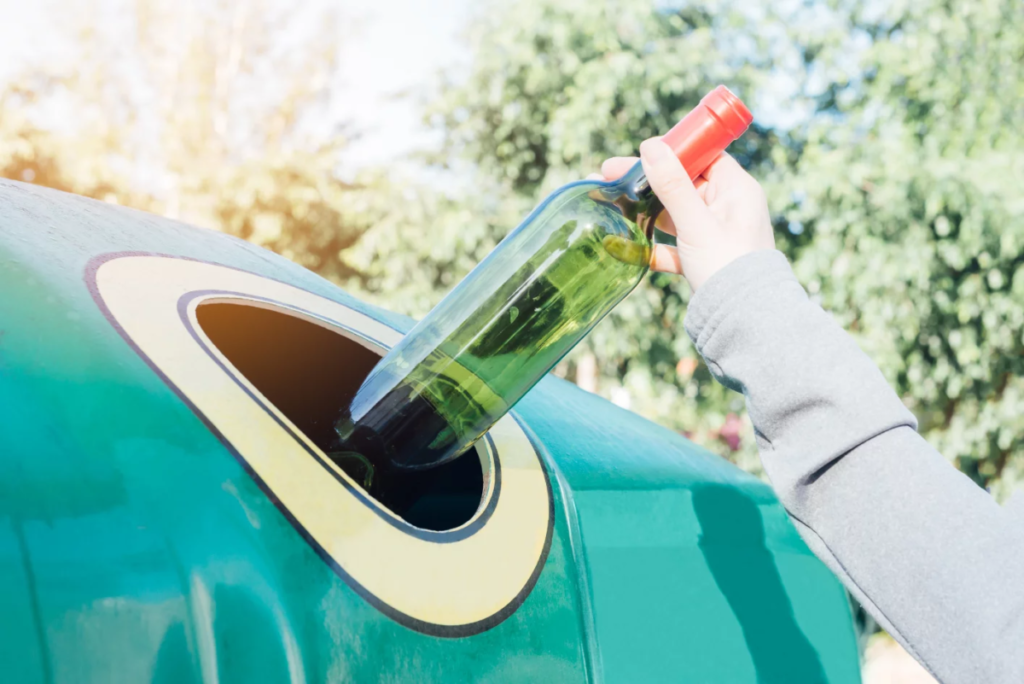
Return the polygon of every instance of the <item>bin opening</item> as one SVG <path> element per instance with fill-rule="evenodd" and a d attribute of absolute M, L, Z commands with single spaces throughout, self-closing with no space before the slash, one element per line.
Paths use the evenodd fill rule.
<path fill-rule="evenodd" d="M 348 405 L 362 382 L 384 353 L 344 330 L 284 308 L 256 301 L 236 300 L 216 300 L 200 304 L 196 311 L 198 323 L 209 339 L 237 370 L 321 450 L 327 451 L 334 439 L 333 422 L 341 408 Z M 378 488 L 371 486 L 371 495 L 392 512 L 410 524 L 423 529 L 441 531 L 455 528 L 469 521 L 479 508 L 484 492 L 484 458 L 475 448 L 469 453 L 439 467 L 390 478 Z M 365 474 L 357 461 L 343 460 L 337 464 L 356 481 L 361 483 Z"/>

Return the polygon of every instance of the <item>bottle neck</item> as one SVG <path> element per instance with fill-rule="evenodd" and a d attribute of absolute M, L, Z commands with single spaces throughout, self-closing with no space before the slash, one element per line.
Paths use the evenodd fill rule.
<path fill-rule="evenodd" d="M 653 191 L 650 186 L 640 161 L 637 161 L 635 165 L 621 178 L 621 182 L 629 189 L 629 193 L 634 196 L 637 200 L 648 199 L 653 195 Z"/>
<path fill-rule="evenodd" d="M 656 220 L 663 209 L 660 201 L 655 195 L 644 172 L 641 162 L 637 162 L 620 180 L 620 187 L 625 191 L 623 199 L 628 198 L 627 202 L 630 206 L 627 215 L 639 225 L 649 240 L 653 240 Z"/>

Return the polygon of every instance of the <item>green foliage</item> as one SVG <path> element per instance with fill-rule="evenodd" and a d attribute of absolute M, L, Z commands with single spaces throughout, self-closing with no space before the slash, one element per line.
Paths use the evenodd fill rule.
<path fill-rule="evenodd" d="M 529 0 L 507 6 L 494 4 L 472 31 L 473 68 L 468 80 L 450 83 L 428 116 L 445 131 L 447 160 L 469 160 L 477 171 L 475 190 L 419 201 L 412 199 L 369 232 L 349 257 L 365 272 L 367 289 L 413 313 L 423 313 L 500 239 L 526 210 L 552 188 L 594 169 L 605 156 L 631 154 L 641 139 L 665 130 L 709 89 L 722 81 L 740 93 L 756 111 L 782 110 L 771 127 L 754 128 L 732 152 L 767 186 L 779 240 L 810 292 L 856 336 L 920 417 L 924 434 L 963 470 L 1001 495 L 1024 475 L 1020 436 L 1024 434 L 1024 383 L 1019 378 L 1024 339 L 1024 237 L 1021 194 L 1024 151 L 1018 127 L 1024 108 L 1024 10 L 1017 0 L 983 0 L 966 7 L 930 0 L 883 7 L 875 3 L 843 2 L 792 8 L 783 15 L 733 2 L 656 3 L 649 0 Z M 727 443 L 743 402 L 713 383 L 681 329 L 688 293 L 680 279 L 654 274 L 598 328 L 558 372 L 573 378 L 576 362 L 586 355 L 596 356 L 604 394 L 624 385 L 633 395 L 633 408 L 755 469 L 752 439 L 745 421 L 738 452 Z"/>
<path fill-rule="evenodd" d="M 498 8 L 476 25 L 471 37 L 475 66 L 468 82 L 449 90 L 436 107 L 448 137 L 449 147 L 473 159 L 485 173 L 508 182 L 515 191 L 530 195 L 577 178 L 582 169 L 595 168 L 606 155 L 633 155 L 639 141 L 667 130 L 715 83 L 726 80 L 744 91 L 768 66 L 757 62 L 754 55 L 768 53 L 751 25 L 733 9 L 721 3 L 692 3 L 677 11 L 658 10 L 647 0 L 596 2 L 569 0 L 557 2 L 521 2 Z M 752 42 L 745 57 L 731 53 L 741 36 Z"/>
<path fill-rule="evenodd" d="M 304 123 L 323 110 L 334 55 L 327 32 L 286 51 L 274 47 L 289 14 L 273 3 L 207 3 L 203 12 L 181 12 L 167 0 L 132 4 L 134 36 L 115 42 L 100 29 L 82 28 L 73 64 L 29 72 L 0 92 L 0 174 L 183 218 L 261 243 L 397 311 L 421 316 L 485 256 L 547 191 L 594 170 L 606 156 L 632 154 L 641 139 L 664 131 L 717 82 L 731 86 L 751 105 L 759 122 L 731 151 L 767 188 L 778 238 L 810 292 L 853 333 L 920 418 L 923 433 L 964 471 L 1002 497 L 1024 478 L 1024 389 L 1024 133 L 1024 6 L 1017 0 L 867 2 L 747 3 L 737 0 L 528 0 L 487 5 L 469 36 L 473 57 L 469 77 L 446 81 L 425 116 L 443 132 L 445 143 L 428 182 L 369 171 L 358 183 L 342 183 L 332 173 L 346 141 L 336 134 L 303 136 Z M 589 385 L 596 360 L 598 392 L 611 396 L 628 389 L 634 410 L 683 432 L 751 469 L 758 468 L 748 422 L 735 420 L 743 401 L 714 383 L 681 329 L 689 293 L 680 278 L 652 274 L 555 372 Z M 79 111 L 71 128 L 40 124 L 55 111 Z M 89 13 L 70 1 L 65 8 L 89 27 Z M 139 97 L 139 82 L 149 84 L 149 99 Z"/>
<path fill-rule="evenodd" d="M 835 87 L 822 98 L 819 113 L 806 132 L 800 156 L 779 181 L 775 210 L 804 226 L 806 243 L 795 250 L 798 275 L 873 356 L 919 418 L 924 435 L 964 471 L 1002 496 L 1022 478 L 1024 425 L 1024 269 L 1024 141 L 1019 124 L 1024 108 L 1024 5 L 1014 1 L 986 0 L 961 7 L 939 2 L 909 2 L 859 28 L 877 37 L 843 87 Z"/>
<path fill-rule="evenodd" d="M 551 189 L 596 168 L 606 156 L 634 154 L 640 140 L 668 129 L 716 83 L 726 81 L 743 92 L 769 71 L 771 58 L 753 59 L 753 54 L 774 54 L 748 17 L 721 3 L 695 3 L 677 11 L 657 10 L 645 0 L 599 3 L 574 0 L 567 2 L 523 2 L 493 7 L 472 30 L 473 71 L 467 81 L 448 87 L 427 115 L 445 131 L 447 159 L 469 159 L 477 170 L 473 191 L 408 202 L 368 232 L 347 259 L 361 271 L 373 275 L 365 287 L 390 306 L 420 315 L 473 266 Z M 677 362 L 696 357 L 687 338 L 679 333 L 688 293 L 679 279 L 656 275 L 610 315 L 556 372 L 573 377 L 578 356 L 596 354 L 600 372 L 613 384 L 625 383 L 632 391 L 638 411 L 674 426 L 705 434 L 721 427 L 729 412 L 741 410 L 742 402 L 712 381 L 705 368 L 677 381 Z M 737 154 L 754 167 L 764 163 L 772 133 L 755 128 Z M 750 44 L 747 56 L 734 53 L 737 43 Z"/>

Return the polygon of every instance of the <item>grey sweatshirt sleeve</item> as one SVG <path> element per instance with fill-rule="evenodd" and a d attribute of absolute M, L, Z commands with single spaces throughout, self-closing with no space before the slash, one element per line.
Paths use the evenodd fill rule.
<path fill-rule="evenodd" d="M 949 463 L 916 433 L 916 422 L 872 362 L 830 316 L 808 298 L 780 251 L 761 251 L 743 256 L 715 275 L 693 295 L 685 321 L 686 329 L 717 379 L 745 395 L 767 476 L 806 542 L 888 632 L 944 684 L 1024 682 L 1024 521 L 1018 497 L 1004 508 Z"/>

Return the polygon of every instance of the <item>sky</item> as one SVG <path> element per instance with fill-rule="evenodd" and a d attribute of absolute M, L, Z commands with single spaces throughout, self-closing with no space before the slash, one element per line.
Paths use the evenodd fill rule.
<path fill-rule="evenodd" d="M 30 63 L 51 57 L 59 51 L 59 43 L 52 30 L 48 30 L 52 25 L 52 17 L 47 15 L 45 2 L 19 2 L 15 0 L 0 0 L 0 17 L 4 17 L 0 24 L 0 79 L 5 80 Z"/>
<path fill-rule="evenodd" d="M 469 55 L 459 37 L 471 15 L 472 0 L 381 0 L 377 2 L 352 4 L 355 14 L 351 35 L 342 51 L 341 87 L 347 101 L 341 104 L 341 113 L 363 137 L 346 150 L 346 165 L 361 166 L 396 159 L 410 151 L 430 145 L 435 141 L 421 124 L 415 98 L 442 69 L 456 69 L 468 63 Z"/>
<path fill-rule="evenodd" d="M 306 0 L 303 5 L 333 5 L 339 8 L 344 19 L 339 38 L 341 65 L 337 83 L 342 94 L 331 117 L 347 122 L 350 130 L 358 135 L 344 155 L 342 172 L 391 162 L 437 142 L 421 123 L 416 98 L 431 82 L 439 71 L 455 69 L 468 63 L 469 56 L 460 37 L 473 12 L 474 0 Z M 0 0 L 0 77 L 0 83 L 27 67 L 59 58 L 62 49 L 61 18 L 48 1 Z"/>
<path fill-rule="evenodd" d="M 439 145 L 438 133 L 429 131 L 421 121 L 422 101 L 440 72 L 467 69 L 472 58 L 462 36 L 474 14 L 485 4 L 484 0 L 236 0 L 275 7 L 285 7 L 296 25 L 314 26 L 324 7 L 337 8 L 342 19 L 337 38 L 341 71 L 336 75 L 334 100 L 324 122 L 344 122 L 345 130 L 355 135 L 341 157 L 337 172 L 347 180 L 366 167 L 399 169 L 407 166 L 415 173 L 429 173 L 411 161 L 414 151 Z M 31 66 L 45 65 L 66 50 L 68 21 L 56 7 L 81 0 L 0 0 L 0 82 Z M 784 95 L 793 84 L 772 82 L 771 87 L 782 95 L 759 100 L 758 121 L 770 125 L 789 125 L 803 114 L 787 104 L 791 99 Z M 131 0 L 89 0 L 108 13 L 96 12 L 97 22 L 104 21 L 107 28 L 116 24 L 118 8 L 127 5 Z M 301 29 L 295 29 L 295 40 L 301 40 Z"/>

